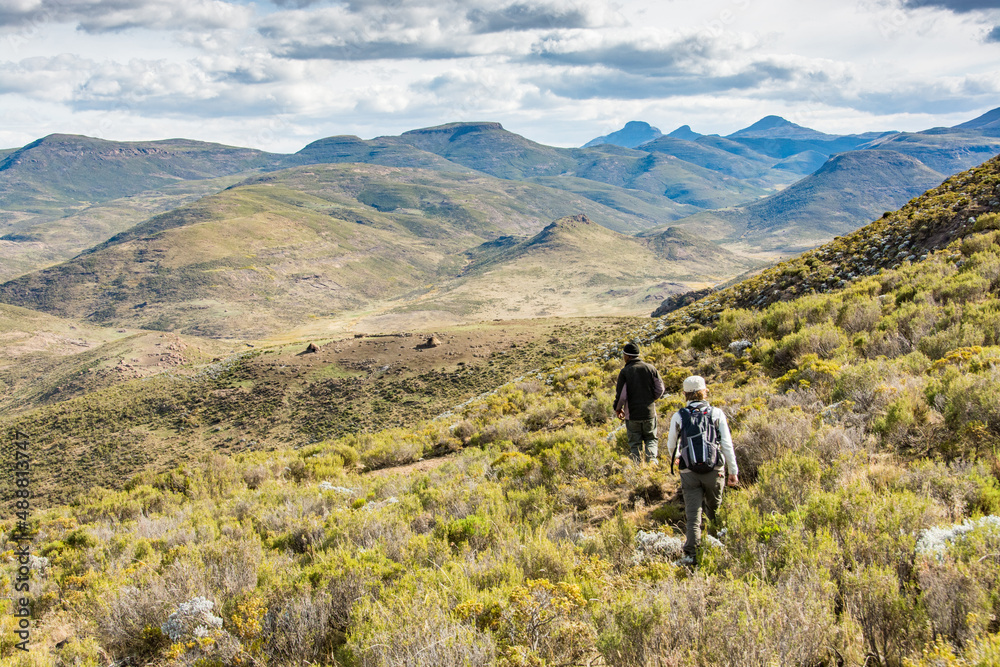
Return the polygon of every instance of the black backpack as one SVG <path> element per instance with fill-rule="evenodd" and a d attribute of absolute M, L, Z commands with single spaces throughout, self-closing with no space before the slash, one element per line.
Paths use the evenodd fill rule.
<path fill-rule="evenodd" d="M 684 407 L 679 410 L 682 426 L 678 445 L 682 462 L 687 469 L 700 474 L 708 473 L 715 469 L 719 461 L 720 454 L 718 430 L 712 418 L 712 408 L 709 404 L 705 403 L 701 405 Z M 673 469 L 673 458 L 671 464 L 671 473 Z"/>

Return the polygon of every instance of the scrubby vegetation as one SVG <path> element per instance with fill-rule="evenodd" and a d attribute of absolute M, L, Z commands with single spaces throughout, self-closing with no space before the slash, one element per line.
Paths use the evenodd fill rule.
<path fill-rule="evenodd" d="M 845 286 L 756 309 L 725 309 L 708 327 L 685 310 L 614 340 L 603 350 L 561 361 L 457 408 L 446 417 L 376 433 L 349 435 L 295 450 L 208 457 L 165 473 L 136 475 L 121 491 L 96 491 L 33 519 L 38 554 L 31 579 L 37 648 L 30 656 L 15 656 L 9 627 L 2 628 L 0 650 L 13 664 L 61 664 L 306 665 L 879 665 L 883 667 L 984 666 L 1000 663 L 1000 270 L 1000 232 L 982 224 L 919 261 L 857 279 Z M 683 520 L 676 479 L 665 469 L 628 462 L 622 429 L 609 417 L 620 343 L 637 338 L 672 389 L 691 372 L 707 376 L 713 401 L 730 415 L 744 487 L 729 493 L 694 570 L 673 564 Z M 443 464 L 417 472 L 360 472 L 355 463 L 378 469 L 450 451 Z M 675 393 L 658 405 L 664 421 L 682 402 Z M 8 551 L 3 585 L 9 596 L 14 567 Z"/>
<path fill-rule="evenodd" d="M 39 360 L 32 364 L 16 357 L 10 365 L 23 375 L 33 374 L 38 381 L 24 383 L 48 400 L 34 400 L 35 408 L 0 415 L 0 433 L 15 429 L 31 435 L 37 472 L 33 485 L 36 506 L 67 502 L 96 485 L 119 489 L 130 476 L 141 471 L 163 472 L 209 452 L 232 454 L 240 451 L 297 448 L 348 433 L 363 434 L 421 421 L 551 362 L 554 355 L 590 349 L 633 318 L 590 318 L 586 320 L 483 324 L 446 330 L 448 341 L 434 352 L 415 349 L 416 335 L 370 336 L 355 346 L 345 340 L 323 345 L 317 353 L 301 356 L 304 345 L 260 347 L 214 359 L 184 351 L 193 362 L 176 373 L 167 372 L 134 379 L 108 378 L 89 372 L 105 355 L 119 360 L 120 351 L 96 351 L 70 363 L 63 358 Z M 44 370 L 62 362 L 66 370 L 46 384 Z M 12 473 L 12 459 L 0 459 L 0 475 Z M 0 487 L 0 500 L 11 500 L 13 489 Z M 387 457 L 387 466 L 400 456 Z"/>

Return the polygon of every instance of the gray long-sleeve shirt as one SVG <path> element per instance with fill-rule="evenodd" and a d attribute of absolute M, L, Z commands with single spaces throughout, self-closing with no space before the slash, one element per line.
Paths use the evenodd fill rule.
<path fill-rule="evenodd" d="M 729 475 L 738 475 L 738 470 L 732 438 L 725 413 L 720 408 L 711 407 L 712 419 L 718 431 L 719 437 L 719 444 L 725 463 Z M 667 442 L 667 450 L 669 459 L 674 459 L 679 439 L 682 433 L 682 421 L 679 411 L 673 414 L 670 425 Z M 690 401 L 687 406 L 707 405 L 707 401 Z"/>

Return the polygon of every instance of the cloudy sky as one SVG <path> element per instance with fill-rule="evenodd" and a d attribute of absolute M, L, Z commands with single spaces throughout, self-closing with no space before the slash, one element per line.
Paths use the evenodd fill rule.
<path fill-rule="evenodd" d="M 912 130 L 959 123 L 1000 105 L 1000 0 L 853 0 L 803 3 L 799 0 L 284 0 L 0 0 L 0 147 L 15 147 L 55 131 L 123 140 L 187 137 L 291 153 L 316 138 L 346 133 L 368 138 L 451 121 L 493 120 L 536 141 L 561 146 L 581 145 L 632 120 L 645 120 L 666 132 L 688 123 L 698 132 L 727 134 L 771 113 L 823 131 Z"/>

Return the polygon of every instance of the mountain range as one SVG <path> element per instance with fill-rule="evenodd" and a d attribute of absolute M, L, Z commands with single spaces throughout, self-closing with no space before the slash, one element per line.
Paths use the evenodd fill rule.
<path fill-rule="evenodd" d="M 274 333 L 303 318 L 426 317 L 428 312 L 449 321 L 480 317 L 590 314 L 594 312 L 647 312 L 668 294 L 711 285 L 849 231 L 1000 150 L 996 110 L 961 125 L 913 133 L 881 132 L 831 136 L 771 115 L 727 137 L 697 134 L 686 125 L 666 135 L 640 122 L 579 148 L 546 147 L 489 122 L 452 123 L 369 140 L 344 135 L 320 139 L 289 155 L 184 140 L 117 142 L 55 134 L 0 156 L 0 299 L 11 304 L 92 322 L 227 337 L 256 337 Z"/>

